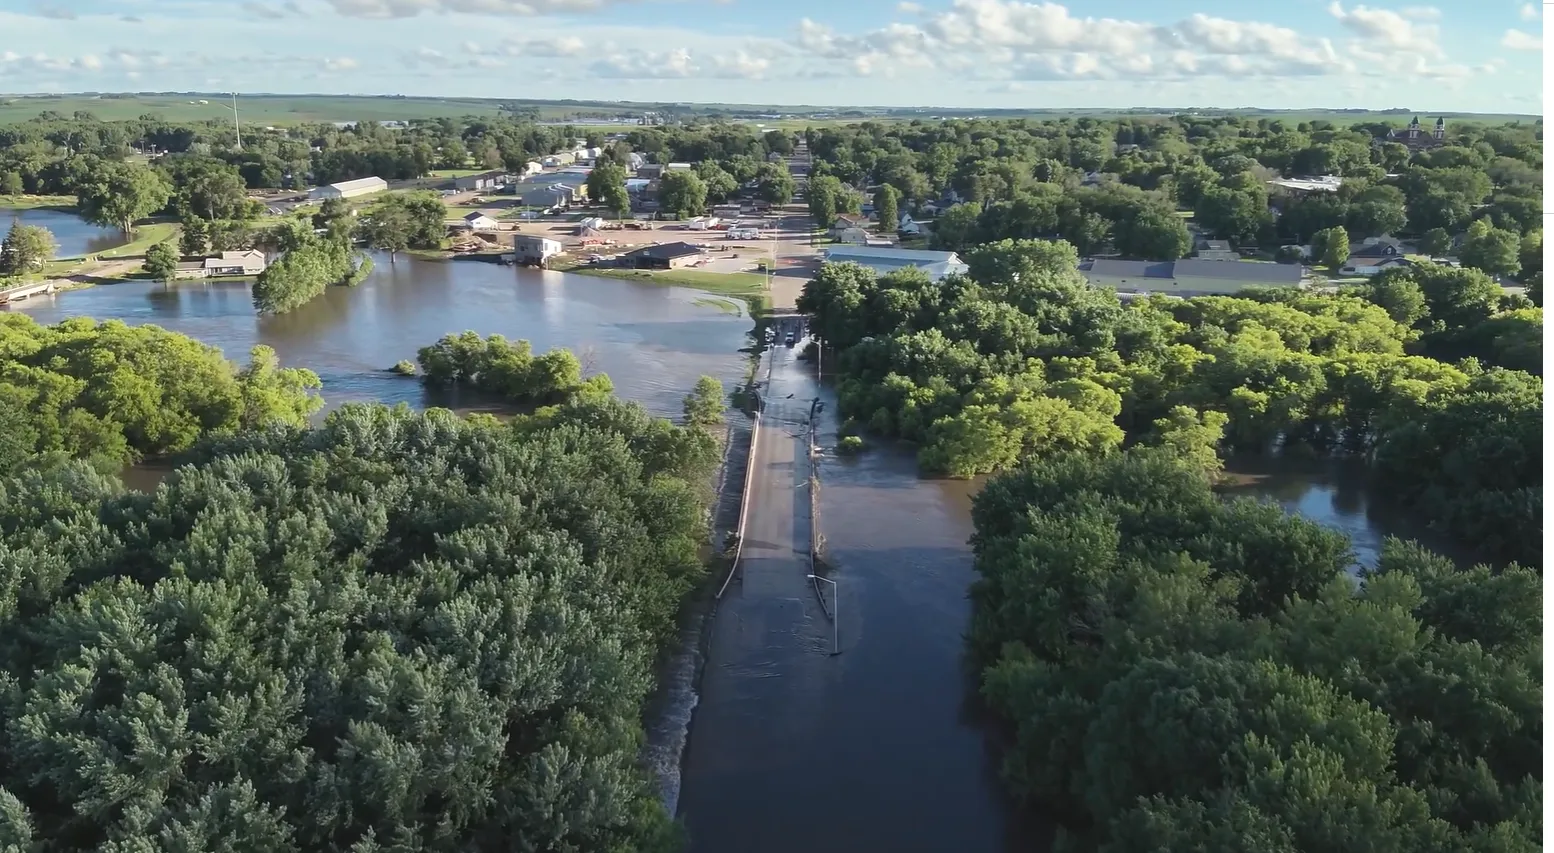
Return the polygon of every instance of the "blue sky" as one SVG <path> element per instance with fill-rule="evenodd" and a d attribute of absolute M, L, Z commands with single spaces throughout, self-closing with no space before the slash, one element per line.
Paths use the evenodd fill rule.
<path fill-rule="evenodd" d="M 1067 3 L 1010 0 L 230 0 L 0 0 L 0 93 L 217 90 L 840 105 L 1004 107 L 1246 106 L 1300 108 L 1386 108 L 1542 114 L 1542 7 L 1519 0 L 1447 0 L 1369 5 L 1329 0 L 1071 0 Z"/>

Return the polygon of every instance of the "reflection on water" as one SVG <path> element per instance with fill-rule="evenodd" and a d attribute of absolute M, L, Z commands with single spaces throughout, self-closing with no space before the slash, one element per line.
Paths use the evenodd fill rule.
<path fill-rule="evenodd" d="M 14 307 L 47 324 L 78 315 L 155 324 L 219 347 L 229 358 L 242 362 L 250 348 L 261 343 L 275 349 L 283 365 L 307 367 L 321 376 L 325 400 L 331 408 L 348 401 L 378 401 L 422 406 L 433 402 L 419 382 L 386 371 L 444 335 L 469 330 L 531 341 L 536 353 L 560 346 L 574 350 L 588 373 L 607 372 L 620 393 L 663 415 L 678 415 L 683 397 L 701 373 L 711 374 L 730 386 L 742 377 L 749 319 L 696 303 L 700 291 L 474 262 L 427 262 L 401 256 L 393 263 L 381 255 L 368 279 L 356 288 L 333 287 L 300 310 L 277 316 L 256 316 L 248 282 L 120 283 L 30 299 Z"/>
<path fill-rule="evenodd" d="M 125 243 L 125 239 L 118 229 L 100 227 L 88 223 L 76 214 L 60 210 L 38 209 L 19 210 L 8 208 L 0 208 L 0 232 L 8 230 L 12 222 L 18 220 L 23 224 L 45 227 L 52 233 L 58 245 L 56 258 L 73 258 L 108 250 Z"/>
<path fill-rule="evenodd" d="M 1376 489 L 1364 461 L 1356 459 L 1328 459 L 1251 455 L 1231 457 L 1227 462 L 1228 483 L 1220 488 L 1225 495 L 1271 500 L 1291 512 L 1347 535 L 1353 544 L 1358 567 L 1375 567 L 1386 537 L 1412 539 L 1463 564 L 1472 563 L 1470 550 L 1430 529 Z"/>

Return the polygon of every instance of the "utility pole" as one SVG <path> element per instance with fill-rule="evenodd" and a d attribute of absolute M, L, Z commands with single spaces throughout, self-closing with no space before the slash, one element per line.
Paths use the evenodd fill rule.
<path fill-rule="evenodd" d="M 237 99 L 237 95 L 235 91 L 232 92 L 232 109 L 234 116 L 234 128 L 236 136 L 236 146 L 238 150 L 242 150 L 241 135 L 238 114 Z"/>

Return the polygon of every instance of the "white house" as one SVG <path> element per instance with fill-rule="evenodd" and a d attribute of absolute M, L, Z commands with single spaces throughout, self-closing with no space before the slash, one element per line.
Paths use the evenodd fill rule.
<path fill-rule="evenodd" d="M 899 220 L 898 227 L 898 233 L 913 235 L 920 234 L 922 230 L 920 225 L 908 213 L 902 213 Z"/>
<path fill-rule="evenodd" d="M 515 234 L 514 239 L 514 258 L 517 263 L 524 264 L 538 264 L 543 265 L 547 259 L 561 253 L 562 245 L 557 241 L 536 235 L 522 234 Z"/>
<path fill-rule="evenodd" d="M 933 280 L 937 281 L 948 275 L 967 272 L 968 267 L 954 252 L 915 250 L 858 246 L 838 246 L 824 251 L 824 261 L 839 263 L 852 262 L 871 269 L 880 274 L 886 274 L 899 269 L 914 268 L 922 270 Z"/>
<path fill-rule="evenodd" d="M 859 245 L 865 245 L 871 236 L 865 228 L 858 226 L 849 226 L 836 229 L 835 236 L 838 242 Z"/>
<path fill-rule="evenodd" d="M 479 212 L 473 212 L 463 217 L 463 227 L 475 231 L 492 231 L 499 230 L 501 224 L 495 219 Z"/>
<path fill-rule="evenodd" d="M 264 252 L 259 250 L 246 250 L 244 251 L 225 251 L 214 257 L 205 258 L 203 265 L 210 276 L 256 276 L 264 272 L 268 265 Z"/>
<path fill-rule="evenodd" d="M 337 199 L 358 197 L 388 190 L 388 185 L 385 180 L 374 176 L 317 187 L 309 191 L 309 199 L 318 200 Z"/>

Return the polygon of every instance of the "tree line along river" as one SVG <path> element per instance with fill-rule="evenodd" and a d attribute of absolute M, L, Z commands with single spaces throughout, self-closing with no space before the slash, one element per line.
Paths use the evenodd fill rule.
<path fill-rule="evenodd" d="M 822 463 L 821 518 L 829 556 L 843 587 L 840 606 L 847 608 L 848 654 L 834 659 L 808 645 L 775 643 L 761 668 L 713 674 L 726 694 L 754 696 L 771 687 L 801 693 L 786 701 L 806 703 L 817 725 L 787 728 L 757 702 L 721 701 L 702 706 L 682 784 L 677 766 L 656 768 L 672 780 L 696 850 L 796 850 L 995 851 L 1040 848 L 1051 829 L 1021 821 L 1004 805 L 988 728 L 979 716 L 962 658 L 962 635 L 970 617 L 965 592 L 972 580 L 969 502 L 979 482 L 920 480 L 910 456 L 882 449 L 853 460 L 828 455 Z M 665 416 L 678 414 L 682 397 L 703 373 L 731 386 L 745 375 L 751 320 L 738 305 L 685 289 L 484 264 L 382 258 L 359 288 L 333 288 L 301 310 L 279 316 L 256 316 L 247 282 L 161 284 L 133 281 L 36 298 L 11 306 L 46 324 L 77 316 L 155 324 L 211 344 L 239 361 L 256 343 L 273 347 L 284 364 L 318 372 L 330 408 L 351 400 L 478 409 L 479 401 L 432 396 L 421 384 L 386 370 L 445 334 L 467 330 L 530 340 L 537 352 L 560 346 L 577 352 L 587 371 L 608 373 L 619 394 Z M 1374 560 L 1384 535 L 1410 535 L 1450 554 L 1370 492 L 1359 469 L 1338 463 L 1289 460 L 1231 460 L 1231 493 L 1274 499 L 1289 510 L 1347 532 L 1362 563 Z M 741 745 L 777 729 L 786 732 L 781 767 L 736 766 Z M 694 691 L 650 728 L 650 740 L 682 744 Z M 803 393 L 828 398 L 802 363 L 779 351 L 779 371 Z M 64 254 L 96 252 L 91 236 L 69 230 L 69 214 L 51 213 Z M 834 423 L 823 423 L 821 444 L 835 445 Z M 724 786 L 725 779 L 757 780 L 756 784 Z"/>

